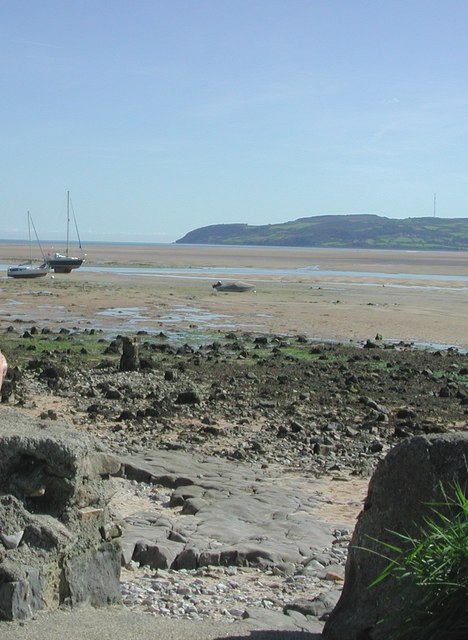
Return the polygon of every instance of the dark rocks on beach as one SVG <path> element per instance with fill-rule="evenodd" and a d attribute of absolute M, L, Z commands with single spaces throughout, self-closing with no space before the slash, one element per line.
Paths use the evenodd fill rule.
<path fill-rule="evenodd" d="M 165 448 L 196 448 L 225 457 L 263 463 L 289 460 L 288 464 L 312 466 L 319 475 L 335 464 L 359 474 L 366 474 L 398 439 L 420 433 L 436 432 L 465 419 L 468 378 L 463 379 L 467 356 L 457 352 L 426 352 L 406 347 L 385 348 L 380 344 L 370 352 L 358 346 L 320 345 L 263 336 L 227 336 L 225 342 L 221 340 L 197 348 L 187 345 L 177 349 L 150 337 L 101 341 L 106 352 L 109 344 L 115 344 L 120 361 L 102 360 L 92 366 L 83 355 L 78 367 L 72 363 L 70 355 L 57 352 L 29 360 L 26 364 L 27 378 L 17 383 L 17 397 L 27 400 L 28 386 L 42 384 L 58 395 L 64 394 L 75 405 L 76 421 L 86 422 L 86 414 L 91 418 L 87 428 L 104 430 L 110 446 L 118 448 L 144 446 L 158 434 L 158 446 Z M 223 424 L 228 428 L 207 429 L 203 420 L 208 414 L 213 427 Z M 125 423 L 125 428 L 116 433 L 109 430 L 117 420 Z M 141 365 L 150 357 L 152 366 Z M 93 404 L 85 404 L 85 398 L 93 398 Z M 253 424 L 262 424 L 261 428 L 251 429 Z M 295 355 L 299 348 L 305 356 Z M 448 386 L 450 393 L 440 392 Z"/>
<path fill-rule="evenodd" d="M 15 383 L 15 393 L 5 399 L 34 410 L 37 396 L 55 400 L 53 415 L 41 407 L 45 420 L 37 429 L 47 437 L 66 409 L 78 429 L 92 432 L 124 461 L 125 482 L 147 483 L 163 494 L 159 510 L 140 511 L 128 516 L 121 554 L 115 539 L 119 527 L 109 518 L 93 479 L 80 489 L 83 503 L 92 509 L 87 520 L 80 518 L 71 539 L 87 522 L 84 548 L 63 564 L 66 589 L 57 596 L 53 604 L 91 599 L 90 591 L 114 600 L 116 563 L 144 565 L 159 571 L 202 571 L 207 567 L 255 567 L 295 579 L 313 579 L 329 583 L 327 594 L 289 602 L 283 610 L 306 627 L 306 618 L 326 619 L 337 597 L 350 536 L 340 533 L 334 538 L 329 528 L 317 522 L 314 502 L 297 479 L 311 483 L 315 477 L 334 474 L 369 476 L 393 446 L 412 442 L 411 436 L 447 431 L 466 421 L 468 392 L 467 355 L 453 351 L 420 351 L 404 345 L 390 347 L 379 341 L 363 346 L 317 344 L 279 336 L 253 336 L 232 333 L 209 344 L 175 346 L 148 335 L 97 341 L 83 352 L 83 344 L 74 356 L 69 343 L 75 336 L 64 334 L 56 349 L 23 358 L 23 374 Z M 43 599 L 43 576 L 34 556 L 24 560 L 28 575 L 1 559 L 24 551 L 23 532 L 39 529 L 27 519 L 41 515 L 32 509 L 44 488 L 33 473 L 9 486 L 16 515 L 7 517 L 20 526 L 5 531 L 0 562 L 7 583 L 18 583 L 15 599 L 28 592 L 27 614 L 17 612 L 9 616 L 29 615 Z M 61 553 L 60 536 L 75 516 L 66 496 L 49 516 L 58 521 L 54 559 Z M 36 477 L 52 476 L 60 486 L 61 476 L 44 455 Z M 66 478 L 67 495 L 72 497 L 81 474 L 78 453 L 76 467 Z M 98 533 L 90 527 L 96 505 L 103 510 Z M 24 341 L 23 353 L 40 338 L 41 332 Z M 109 472 L 97 476 L 105 494 Z M 253 615 L 248 607 L 235 616 Z M 111 594 L 100 581 L 103 574 Z"/>

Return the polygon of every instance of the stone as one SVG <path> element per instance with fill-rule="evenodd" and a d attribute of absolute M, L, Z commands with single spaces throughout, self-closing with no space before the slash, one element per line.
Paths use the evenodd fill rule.
<path fill-rule="evenodd" d="M 176 404 L 182 404 L 193 405 L 201 403 L 201 399 L 200 395 L 198 391 L 193 389 L 189 389 L 178 394 L 176 400 Z"/>
<path fill-rule="evenodd" d="M 125 336 L 122 339 L 122 353 L 119 367 L 120 371 L 138 371 L 140 367 L 138 339 Z"/>
<path fill-rule="evenodd" d="M 327 640 L 383 640 L 393 633 L 408 594 L 403 594 L 391 577 L 370 588 L 370 584 L 377 578 L 388 563 L 386 557 L 390 552 L 382 543 L 403 545 L 401 538 L 395 539 L 395 532 L 417 536 L 426 518 L 433 516 L 431 505 L 436 504 L 439 511 L 444 509 L 444 490 L 448 496 L 452 493 L 455 481 L 465 488 L 468 483 L 468 436 L 467 432 L 410 437 L 394 447 L 379 464 L 371 479 L 366 500 L 351 540 L 345 571 L 345 580 L 341 598 L 325 624 L 323 635 Z M 408 605 L 416 601 L 413 593 Z"/>
<path fill-rule="evenodd" d="M 58 422 L 38 422 L 13 409 L 4 409 L 0 414 L 0 620 L 30 619 L 39 609 L 54 609 L 66 604 L 73 606 L 89 603 L 97 607 L 120 602 L 119 582 L 121 549 L 120 540 L 121 529 L 113 522 L 108 505 L 111 493 L 109 475 L 120 471 L 120 462 L 89 436 L 69 428 Z"/>
<path fill-rule="evenodd" d="M 340 594 L 338 591 L 329 591 L 329 592 L 321 594 L 311 599 L 300 598 L 292 602 L 285 605 L 284 612 L 297 611 L 306 616 L 314 616 L 318 618 L 328 614 L 332 611 L 336 604 Z"/>

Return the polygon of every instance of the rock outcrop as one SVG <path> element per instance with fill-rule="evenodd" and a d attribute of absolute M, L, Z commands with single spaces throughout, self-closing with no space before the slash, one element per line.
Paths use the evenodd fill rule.
<path fill-rule="evenodd" d="M 352 538 L 346 566 L 343 592 L 324 629 L 324 637 L 328 640 L 384 640 L 399 622 L 403 605 L 408 606 L 401 589 L 396 588 L 394 579 L 388 578 L 373 587 L 368 588 L 389 562 L 385 557 L 389 552 L 381 543 L 402 545 L 402 540 L 395 537 L 394 532 L 417 536 L 425 518 L 434 516 L 433 505 L 440 511 L 445 509 L 446 495 L 453 494 L 454 483 L 458 483 L 466 493 L 468 486 L 468 432 L 443 435 L 419 436 L 408 439 L 396 446 L 378 466 L 370 482 L 367 497 Z"/>
<path fill-rule="evenodd" d="M 3 409 L 0 413 L 0 620 L 28 619 L 39 609 L 54 609 L 63 604 L 74 606 L 86 603 L 96 606 L 119 602 L 120 550 L 121 527 L 110 517 L 108 506 L 110 497 L 109 476 L 119 471 L 120 463 L 115 457 L 102 450 L 87 436 L 67 427 L 31 419 L 12 409 Z"/>
<path fill-rule="evenodd" d="M 138 339 L 126 336 L 122 336 L 122 354 L 120 360 L 120 371 L 139 371 L 140 365 Z"/>

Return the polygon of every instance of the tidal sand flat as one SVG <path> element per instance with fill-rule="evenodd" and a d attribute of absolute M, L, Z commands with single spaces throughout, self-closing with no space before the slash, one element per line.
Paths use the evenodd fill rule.
<path fill-rule="evenodd" d="M 467 255 L 460 252 L 418 252 L 308 249 L 303 248 L 227 247 L 170 245 L 93 245 L 88 250 L 85 266 L 69 274 L 55 274 L 37 281 L 16 281 L 2 277 L 0 299 L 3 327 L 12 322 L 48 322 L 62 325 L 125 331 L 143 330 L 154 331 L 195 329 L 217 331 L 237 329 L 290 335 L 303 334 L 310 338 L 338 341 L 363 341 L 381 335 L 385 340 L 468 347 L 468 338 L 464 329 L 468 298 Z M 211 285 L 219 279 L 245 281 L 255 286 L 255 293 L 215 293 Z M 0 262 L 11 263 L 22 255 L 20 245 L 1 244 Z"/>

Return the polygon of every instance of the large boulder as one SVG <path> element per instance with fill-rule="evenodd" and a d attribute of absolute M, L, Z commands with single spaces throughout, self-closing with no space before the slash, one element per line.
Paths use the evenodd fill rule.
<path fill-rule="evenodd" d="M 399 621 L 404 606 L 408 606 L 408 595 L 397 588 L 395 579 L 391 577 L 370 588 L 370 584 L 376 579 L 389 561 L 384 557 L 392 554 L 381 543 L 402 545 L 402 541 L 394 532 L 418 536 L 427 517 L 434 517 L 433 505 L 438 503 L 437 511 L 444 511 L 445 493 L 453 496 L 454 483 L 459 483 L 466 493 L 468 485 L 468 432 L 455 434 L 419 436 L 405 440 L 394 448 L 379 465 L 370 482 L 367 496 L 352 538 L 345 573 L 345 582 L 341 597 L 325 625 L 323 636 L 328 640 L 383 640 L 389 637 Z M 414 600 L 410 597 L 410 606 Z"/>
<path fill-rule="evenodd" d="M 84 434 L 60 424 L 34 420 L 15 410 L 3 408 L 0 412 L 0 620 L 26 619 L 40 609 L 54 609 L 65 603 L 72 606 L 88 603 L 97 606 L 120 602 L 119 578 L 120 574 L 120 538 L 122 531 L 118 523 L 112 520 L 108 506 L 111 495 L 109 477 L 120 470 L 120 462 Z"/>

